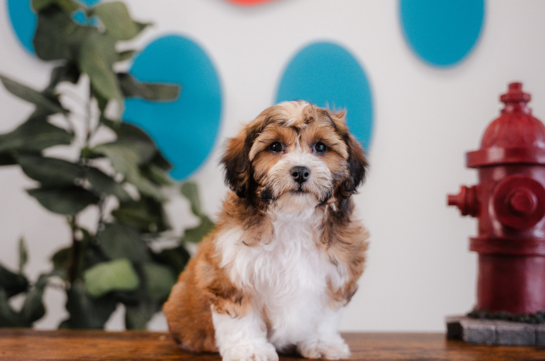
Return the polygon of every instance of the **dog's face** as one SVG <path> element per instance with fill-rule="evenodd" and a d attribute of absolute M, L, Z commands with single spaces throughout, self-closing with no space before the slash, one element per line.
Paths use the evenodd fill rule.
<path fill-rule="evenodd" d="M 242 130 L 238 136 L 229 140 L 226 153 L 222 161 L 226 170 L 226 181 L 239 197 L 246 198 L 252 203 L 261 202 L 289 211 L 315 207 L 334 199 L 348 198 L 363 181 L 367 164 L 360 144 L 350 135 L 342 112 L 336 114 L 329 110 L 320 108 L 303 101 L 293 101 L 278 104 L 265 110 Z"/>

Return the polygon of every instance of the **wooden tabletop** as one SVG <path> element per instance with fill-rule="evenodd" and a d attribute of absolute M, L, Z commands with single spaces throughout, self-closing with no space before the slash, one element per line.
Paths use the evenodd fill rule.
<path fill-rule="evenodd" d="M 40 331 L 24 329 L 0 329 L 0 360 L 59 360 L 192 360 L 222 360 L 218 354 L 194 354 L 180 351 L 167 333 L 158 333 L 142 331 L 115 332 L 62 330 L 56 331 Z M 492 360 L 496 361 L 509 360 L 545 360 L 545 348 L 530 347 L 484 346 L 466 344 L 461 341 L 446 340 L 444 334 L 416 333 L 347 333 L 343 335 L 350 346 L 353 360 Z M 301 358 L 293 356 L 282 356 L 280 360 L 300 360 Z"/>

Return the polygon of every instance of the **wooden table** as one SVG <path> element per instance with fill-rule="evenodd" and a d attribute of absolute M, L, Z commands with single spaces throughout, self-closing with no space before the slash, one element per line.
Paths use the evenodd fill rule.
<path fill-rule="evenodd" d="M 114 332 L 61 330 L 57 331 L 39 331 L 24 329 L 0 329 L 0 360 L 144 360 L 220 360 L 219 354 L 193 354 L 180 351 L 167 333 L 157 333 L 141 331 Z M 545 348 L 527 347 L 483 346 L 466 344 L 461 341 L 446 340 L 444 334 L 416 333 L 346 333 L 344 336 L 352 351 L 352 360 L 490 360 L 498 361 L 507 360 L 545 360 Z M 300 357 L 284 356 L 280 360 L 300 360 Z"/>

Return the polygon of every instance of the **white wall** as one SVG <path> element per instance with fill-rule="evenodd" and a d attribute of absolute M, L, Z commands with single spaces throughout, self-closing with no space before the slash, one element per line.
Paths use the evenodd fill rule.
<path fill-rule="evenodd" d="M 241 8 L 220 0 L 126 0 L 135 18 L 152 21 L 157 24 L 136 42 L 141 45 L 163 33 L 179 33 L 198 42 L 213 60 L 221 79 L 223 98 L 222 124 L 219 143 L 237 132 L 240 123 L 254 118 L 259 112 L 273 103 L 280 75 L 290 58 L 305 44 L 318 40 L 332 40 L 343 45 L 363 63 L 370 81 L 375 109 L 375 128 L 370 155 L 371 169 L 367 182 L 355 198 L 361 214 L 372 235 L 367 268 L 360 282 L 360 289 L 346 311 L 342 323 L 342 330 L 421 331 L 443 331 L 445 315 L 467 312 L 475 303 L 476 255 L 468 252 L 468 237 L 476 232 L 476 221 L 460 218 L 458 210 L 445 206 L 447 193 L 457 193 L 460 184 L 472 184 L 476 179 L 476 171 L 465 169 L 464 152 L 477 149 L 485 126 L 499 113 L 498 95 L 506 90 L 508 82 L 518 80 L 532 93 L 534 114 L 545 119 L 545 20 L 545 2 L 536 0 L 513 1 L 501 0 L 488 1 L 483 33 L 473 53 L 459 65 L 448 69 L 432 68 L 418 60 L 405 43 L 399 24 L 396 1 L 326 0 L 283 0 L 252 8 Z M 69 243 L 69 234 L 63 218 L 46 212 L 23 191 L 32 184 L 17 167 L 0 168 L 0 262 L 15 268 L 17 261 L 17 239 L 24 234 L 30 249 L 29 273 L 33 276 L 49 268 L 48 257 L 58 248 Z M 0 72 L 39 87 L 46 83 L 50 67 L 28 55 L 18 43 L 10 28 L 4 0 L 0 0 Z M 218 145 L 206 163 L 192 178 L 201 185 L 206 212 L 215 214 L 226 191 L 218 164 L 222 148 Z M 20 123 L 32 108 L 0 87 L 0 132 L 6 132 Z M 37 326 L 52 329 L 65 314 L 63 292 L 51 290 L 46 295 L 49 314 Z M 192 222 L 184 199 L 175 199 L 169 207 L 177 229 Z M 122 313 L 118 312 L 108 326 L 109 330 L 121 328 Z M 164 319 L 158 318 L 151 323 L 153 329 L 165 329 Z"/>

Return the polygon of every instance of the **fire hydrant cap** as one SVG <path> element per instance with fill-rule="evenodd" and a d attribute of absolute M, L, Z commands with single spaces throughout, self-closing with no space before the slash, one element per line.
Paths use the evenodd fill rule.
<path fill-rule="evenodd" d="M 529 102 L 531 99 L 531 95 L 522 91 L 522 83 L 518 82 L 514 82 L 509 84 L 508 89 L 508 93 L 504 94 L 500 96 L 500 101 L 505 103 L 512 102 Z"/>
<path fill-rule="evenodd" d="M 531 99 L 531 95 L 523 92 L 521 82 L 510 83 L 507 93 L 500 96 L 500 100 L 506 104 L 500 116 L 489 124 L 483 136 L 480 150 L 467 152 L 467 166 L 473 168 L 493 165 L 518 163 L 523 164 L 545 164 L 545 127 L 540 120 L 532 116 L 531 111 L 527 104 Z"/>

